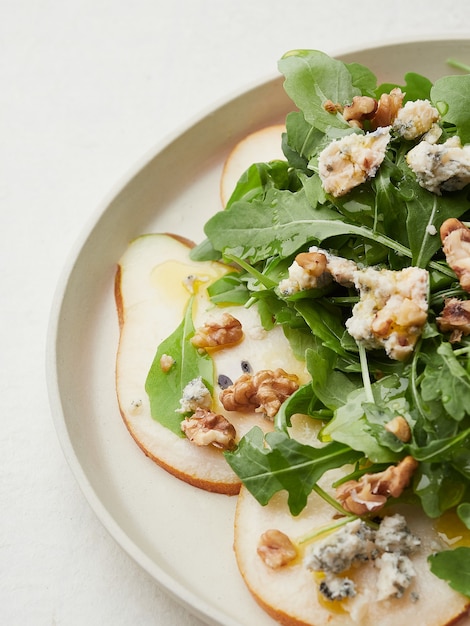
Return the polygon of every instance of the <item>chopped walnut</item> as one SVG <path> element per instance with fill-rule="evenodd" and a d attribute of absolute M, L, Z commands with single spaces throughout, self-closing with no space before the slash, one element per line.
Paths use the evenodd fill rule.
<path fill-rule="evenodd" d="M 376 111 L 371 121 L 371 127 L 374 129 L 381 127 L 388 126 L 392 124 L 402 106 L 403 100 L 405 94 L 398 88 L 394 88 L 389 94 L 382 94 L 379 99 Z"/>
<path fill-rule="evenodd" d="M 284 566 L 296 558 L 297 551 L 294 545 L 287 535 L 280 531 L 275 529 L 270 529 L 261 535 L 257 549 L 258 554 L 266 565 L 273 569 L 278 569 Z"/>
<path fill-rule="evenodd" d="M 195 347 L 204 349 L 232 345 L 238 343 L 243 337 L 243 331 L 241 323 L 229 313 L 224 313 L 219 321 L 214 320 L 208 322 L 198 329 L 190 341 Z"/>
<path fill-rule="evenodd" d="M 236 432 L 234 426 L 223 416 L 206 409 L 198 408 L 192 416 L 182 421 L 181 428 L 189 440 L 196 445 L 201 446 L 213 445 L 214 447 L 229 451 L 235 447 L 235 442 Z"/>
<path fill-rule="evenodd" d="M 411 437 L 411 429 L 408 423 L 404 417 L 400 415 L 398 415 L 389 422 L 385 424 L 385 430 L 395 435 L 400 441 L 405 442 L 410 441 Z"/>
<path fill-rule="evenodd" d="M 380 510 L 385 504 L 389 497 L 398 497 L 408 485 L 414 472 L 419 464 L 412 456 L 406 456 L 395 466 L 391 465 L 385 471 L 372 474 L 364 474 L 358 481 L 354 480 L 349 481 L 339 486 L 335 495 L 345 510 L 357 515 L 363 515 Z"/>
<path fill-rule="evenodd" d="M 329 99 L 323 103 L 323 108 L 328 112 L 334 114 L 338 112 L 342 112 L 343 111 L 343 107 L 339 103 L 335 103 L 331 100 Z"/>
<path fill-rule="evenodd" d="M 343 114 L 344 119 L 352 125 L 362 128 L 362 121 L 373 118 L 376 112 L 379 103 L 374 98 L 367 96 L 354 96 L 351 104 L 344 107 Z"/>
<path fill-rule="evenodd" d="M 271 419 L 275 416 L 281 405 L 298 387 L 297 377 L 286 373 L 283 369 L 279 368 L 275 370 L 262 370 L 254 374 L 244 374 L 240 377 L 229 387 L 221 392 L 220 399 L 225 409 L 231 411 L 250 411 L 261 412 Z"/>
<path fill-rule="evenodd" d="M 169 355 L 165 354 L 163 354 L 160 359 L 160 367 L 162 371 L 166 373 L 167 372 L 171 369 L 175 362 L 174 358 Z"/>
<path fill-rule="evenodd" d="M 326 256 L 321 252 L 315 252 L 308 252 L 300 253 L 295 257 L 295 261 L 310 275 L 316 277 L 320 277 L 327 269 L 327 260 Z"/>
<path fill-rule="evenodd" d="M 460 341 L 463 335 L 470 335 L 470 300 L 460 300 L 456 298 L 450 298 L 445 300 L 444 307 L 440 315 L 436 320 L 440 331 L 443 332 L 451 332 L 450 340 L 451 344 Z"/>
<path fill-rule="evenodd" d="M 470 292 L 470 229 L 458 219 L 454 218 L 449 218 L 441 225 L 440 232 L 441 240 L 443 244 L 443 249 L 447 262 L 457 276 L 461 286 L 465 291 Z"/>

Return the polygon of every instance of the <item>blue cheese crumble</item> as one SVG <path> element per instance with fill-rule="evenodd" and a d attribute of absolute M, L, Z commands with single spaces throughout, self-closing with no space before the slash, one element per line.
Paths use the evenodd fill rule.
<path fill-rule="evenodd" d="M 180 408 L 176 410 L 176 412 L 183 413 L 194 413 L 199 408 L 210 409 L 212 404 L 212 397 L 210 392 L 202 380 L 201 376 L 193 379 L 184 387 L 180 401 Z"/>
<path fill-rule="evenodd" d="M 413 140 L 423 135 L 431 130 L 433 126 L 439 119 L 439 111 L 427 100 L 417 100 L 413 101 L 409 101 L 399 110 L 391 128 L 406 140 Z"/>
<path fill-rule="evenodd" d="M 304 290 L 324 287 L 329 284 L 332 280 L 340 284 L 348 287 L 352 287 L 354 283 L 354 272 L 358 269 L 358 265 L 354 261 L 335 255 L 327 250 L 312 245 L 307 253 L 302 253 L 298 255 L 288 269 L 288 277 L 280 281 L 278 287 L 279 291 L 282 296 L 289 296 Z M 317 262 L 312 268 L 312 263 L 304 262 L 314 255 L 318 258 L 323 258 L 323 263 Z"/>
<path fill-rule="evenodd" d="M 402 597 L 416 575 L 412 562 L 408 556 L 403 555 L 393 552 L 386 552 L 376 562 L 376 566 L 379 570 L 377 582 L 377 600 L 380 601 L 393 597 L 398 598 Z"/>
<path fill-rule="evenodd" d="M 318 172 L 325 191 L 336 197 L 343 196 L 355 187 L 374 177 L 385 156 L 386 150 L 391 138 L 390 127 L 379 127 L 376 131 L 365 133 L 353 133 L 331 142 L 319 155 Z"/>
<path fill-rule="evenodd" d="M 319 588 L 320 593 L 328 600 L 333 601 L 340 601 L 350 597 L 356 596 L 356 591 L 354 583 L 352 580 L 346 577 L 340 577 L 331 575 L 327 575 L 320 583 Z"/>
<path fill-rule="evenodd" d="M 376 599 L 379 601 L 391 598 L 400 598 L 410 586 L 416 574 L 410 556 L 420 548 L 422 542 L 409 529 L 403 516 L 399 514 L 384 517 L 376 531 L 360 519 L 353 520 L 321 540 L 316 540 L 304 557 L 304 564 L 307 569 L 316 572 L 323 572 L 325 576 L 319 584 L 319 592 L 329 600 L 342 600 L 353 597 L 357 594 L 354 581 L 350 578 L 340 575 L 346 572 L 352 573 L 353 569 L 370 561 L 377 570 L 377 579 L 375 593 Z"/>
<path fill-rule="evenodd" d="M 441 195 L 442 191 L 453 191 L 463 189 L 470 181 L 470 143 L 462 146 L 459 137 L 448 138 L 443 144 L 431 143 L 425 139 L 420 142 L 406 154 L 407 164 L 414 173 L 420 186 L 437 195 Z"/>
<path fill-rule="evenodd" d="M 333 574 L 338 574 L 348 569 L 357 562 L 364 562 L 375 557 L 374 532 L 361 518 L 348 523 L 337 531 L 329 535 L 324 539 L 315 543 L 306 555 L 304 563 L 308 569 Z"/>
<path fill-rule="evenodd" d="M 428 306 L 427 299 L 429 276 L 426 270 L 411 266 L 399 271 L 369 268 L 357 271 L 354 275 L 356 288 L 360 291 L 360 301 L 353 306 L 352 315 L 345 324 L 349 334 L 368 349 L 384 348 L 389 357 L 396 360 L 405 360 L 413 350 L 427 319 Z"/>
<path fill-rule="evenodd" d="M 421 543 L 420 539 L 411 532 L 407 525 L 406 520 L 401 514 L 394 514 L 396 515 L 384 517 L 375 535 L 375 544 L 380 551 L 385 552 L 398 552 L 404 555 L 408 555 L 413 553 L 420 547 Z"/>

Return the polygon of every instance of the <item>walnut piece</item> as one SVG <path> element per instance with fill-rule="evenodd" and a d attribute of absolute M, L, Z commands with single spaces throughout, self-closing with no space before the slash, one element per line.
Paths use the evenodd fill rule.
<path fill-rule="evenodd" d="M 284 566 L 296 558 L 297 554 L 297 550 L 287 535 L 280 531 L 275 529 L 270 529 L 261 535 L 257 549 L 258 554 L 266 565 L 273 569 L 278 569 Z"/>
<path fill-rule="evenodd" d="M 393 434 L 400 440 L 403 442 L 408 442 L 411 438 L 411 430 L 409 425 L 405 418 L 400 415 L 398 415 L 389 422 L 385 424 L 384 429 Z"/>
<path fill-rule="evenodd" d="M 326 255 L 321 252 L 308 252 L 300 253 L 295 257 L 295 261 L 311 276 L 317 278 L 323 275 L 327 270 L 327 260 Z"/>
<path fill-rule="evenodd" d="M 192 337 L 191 342 L 195 347 L 200 349 L 219 347 L 231 345 L 238 343 L 243 337 L 243 330 L 240 321 L 228 313 L 224 313 L 219 320 L 212 320 L 206 323 L 196 331 L 195 335 Z"/>
<path fill-rule="evenodd" d="M 398 497 L 408 485 L 414 472 L 419 464 L 412 456 L 406 456 L 395 466 L 391 465 L 385 471 L 372 474 L 364 474 L 358 481 L 354 480 L 348 481 L 337 488 L 336 497 L 345 510 L 357 515 L 363 515 L 378 511 L 384 506 L 389 497 Z"/>
<path fill-rule="evenodd" d="M 397 116 L 399 110 L 401 109 L 403 100 L 405 94 L 398 88 L 393 88 L 389 94 L 382 94 L 378 102 L 376 111 L 371 121 L 371 127 L 374 129 L 391 125 Z"/>
<path fill-rule="evenodd" d="M 460 341 L 463 335 L 470 335 L 470 300 L 460 300 L 456 298 L 450 298 L 445 300 L 443 309 L 439 317 L 436 319 L 438 327 L 441 332 L 451 332 L 450 340 L 451 344 Z"/>
<path fill-rule="evenodd" d="M 234 427 L 224 416 L 215 413 L 206 409 L 198 408 L 192 416 L 182 421 L 181 428 L 189 440 L 196 445 L 201 446 L 213 445 L 214 447 L 226 450 L 232 450 L 235 446 L 235 442 L 236 432 Z"/>
<path fill-rule="evenodd" d="M 167 354 L 163 354 L 160 359 L 160 366 L 161 370 L 165 373 L 169 371 L 172 367 L 174 365 L 175 361 L 173 357 Z"/>
<path fill-rule="evenodd" d="M 233 384 L 222 391 L 220 395 L 220 400 L 227 411 L 251 411 L 265 413 L 268 418 L 274 418 L 281 405 L 298 387 L 297 377 L 286 373 L 283 369 L 279 368 L 275 370 L 262 370 L 254 374 L 244 374 L 236 380 Z"/>
<path fill-rule="evenodd" d="M 354 96 L 351 104 L 344 107 L 343 114 L 344 119 L 350 123 L 350 125 L 356 126 L 360 128 L 363 126 L 362 121 L 373 118 L 376 112 L 379 103 L 374 98 L 367 96 Z"/>
<path fill-rule="evenodd" d="M 338 112 L 342 113 L 343 109 L 342 105 L 338 103 L 334 103 L 332 100 L 328 99 L 323 104 L 323 108 L 329 113 L 330 113 L 334 114 Z"/>
<path fill-rule="evenodd" d="M 448 264 L 453 270 L 457 276 L 461 286 L 465 291 L 470 292 L 470 229 L 458 219 L 454 218 L 448 218 L 441 226 L 440 231 L 440 235 L 443 246 L 443 250 Z"/>

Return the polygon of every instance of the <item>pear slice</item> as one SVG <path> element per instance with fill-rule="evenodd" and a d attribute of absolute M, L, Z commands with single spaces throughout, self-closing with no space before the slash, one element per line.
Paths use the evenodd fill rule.
<path fill-rule="evenodd" d="M 278 159 L 285 160 L 285 157 L 282 151 L 281 144 L 282 133 L 285 132 L 285 125 L 280 124 L 267 126 L 248 135 L 235 145 L 226 160 L 224 165 L 220 183 L 220 193 L 222 204 L 225 207 L 240 177 L 253 163 L 266 162 Z"/>
<path fill-rule="evenodd" d="M 116 366 L 116 382 L 118 402 L 123 419 L 132 436 L 146 455 L 169 472 L 188 483 L 206 490 L 226 494 L 237 494 L 241 483 L 226 461 L 220 449 L 209 446 L 199 447 L 163 426 L 151 416 L 150 403 L 145 390 L 145 382 L 158 346 L 179 326 L 191 293 L 187 280 L 187 276 L 198 277 L 194 323 L 196 328 L 221 311 L 209 299 L 205 286 L 228 271 L 229 267 L 217 262 L 193 262 L 189 257 L 190 243 L 175 236 L 164 234 L 152 234 L 139 237 L 131 243 L 119 262 L 115 284 L 115 295 L 120 327 L 120 334 Z M 245 337 L 239 344 L 212 352 L 216 382 L 221 373 L 234 381 L 243 373 L 242 362 L 248 362 L 254 371 L 282 367 L 287 371 L 298 376 L 300 383 L 308 380 L 305 365 L 294 357 L 281 328 L 267 332 L 262 328 L 256 307 L 226 306 L 221 310 L 230 313 L 242 323 Z M 253 426 L 258 425 L 265 431 L 272 429 L 272 422 L 257 413 L 226 412 L 216 397 L 216 412 L 221 413 L 233 424 L 237 433 L 237 440 Z"/>
<path fill-rule="evenodd" d="M 248 588 L 259 605 L 279 623 L 289 626 L 396 626 L 416 623 L 420 626 L 463 626 L 468 623 L 465 616 L 470 605 L 470 600 L 449 587 L 446 582 L 436 577 L 431 573 L 426 559 L 442 542 L 432 521 L 419 509 L 410 505 L 401 505 L 390 510 L 387 514 L 400 513 L 404 516 L 411 531 L 421 539 L 421 549 L 411 556 L 416 575 L 412 585 L 401 598 L 376 599 L 377 570 L 373 560 L 352 568 L 346 573 L 356 584 L 357 596 L 341 601 L 328 601 L 319 592 L 319 574 L 309 571 L 302 563 L 307 544 L 297 540 L 337 521 L 337 511 L 314 492 L 310 495 L 307 506 L 299 516 L 293 517 L 289 512 L 286 492 L 278 492 L 266 506 L 261 506 L 243 485 L 238 497 L 235 520 L 234 548 L 239 569 Z M 276 529 L 286 534 L 297 547 L 298 555 L 292 562 L 278 569 L 269 568 L 256 552 L 260 536 L 269 529 Z M 323 477 L 330 478 L 321 484 L 325 490 L 337 476 L 333 470 Z"/>

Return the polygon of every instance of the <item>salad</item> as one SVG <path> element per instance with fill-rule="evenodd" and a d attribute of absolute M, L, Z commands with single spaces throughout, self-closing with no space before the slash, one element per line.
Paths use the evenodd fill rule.
<path fill-rule="evenodd" d="M 296 50 L 285 54 L 278 64 L 295 109 L 287 117 L 281 144 L 285 159 L 251 165 L 240 178 L 225 207 L 205 223 L 205 239 L 190 251 L 192 261 L 220 261 L 234 268 L 209 285 L 212 304 L 223 307 L 229 304 L 251 307 L 255 302 L 265 329 L 281 326 L 295 355 L 306 364 L 311 379 L 291 393 L 274 416 L 274 431 L 265 433 L 256 425 L 233 448 L 222 453 L 245 487 L 261 505 L 267 505 L 278 492 L 286 492 L 290 515 L 301 515 L 313 490 L 344 515 L 346 520 L 369 519 L 391 503 L 404 502 L 418 505 L 430 520 L 452 512 L 464 528 L 470 529 L 470 72 L 470 67 L 433 82 L 413 71 L 405 75 L 403 84 L 377 84 L 377 77 L 362 64 L 346 64 L 316 50 Z M 457 591 L 470 597 L 470 544 L 429 555 L 430 570 Z M 319 433 L 311 444 L 295 439 L 291 429 L 293 415 L 307 415 Z M 400 467 L 401 487 L 383 494 L 372 479 Z M 347 466 L 353 468 L 335 484 L 336 500 L 319 484 L 327 472 Z"/>

